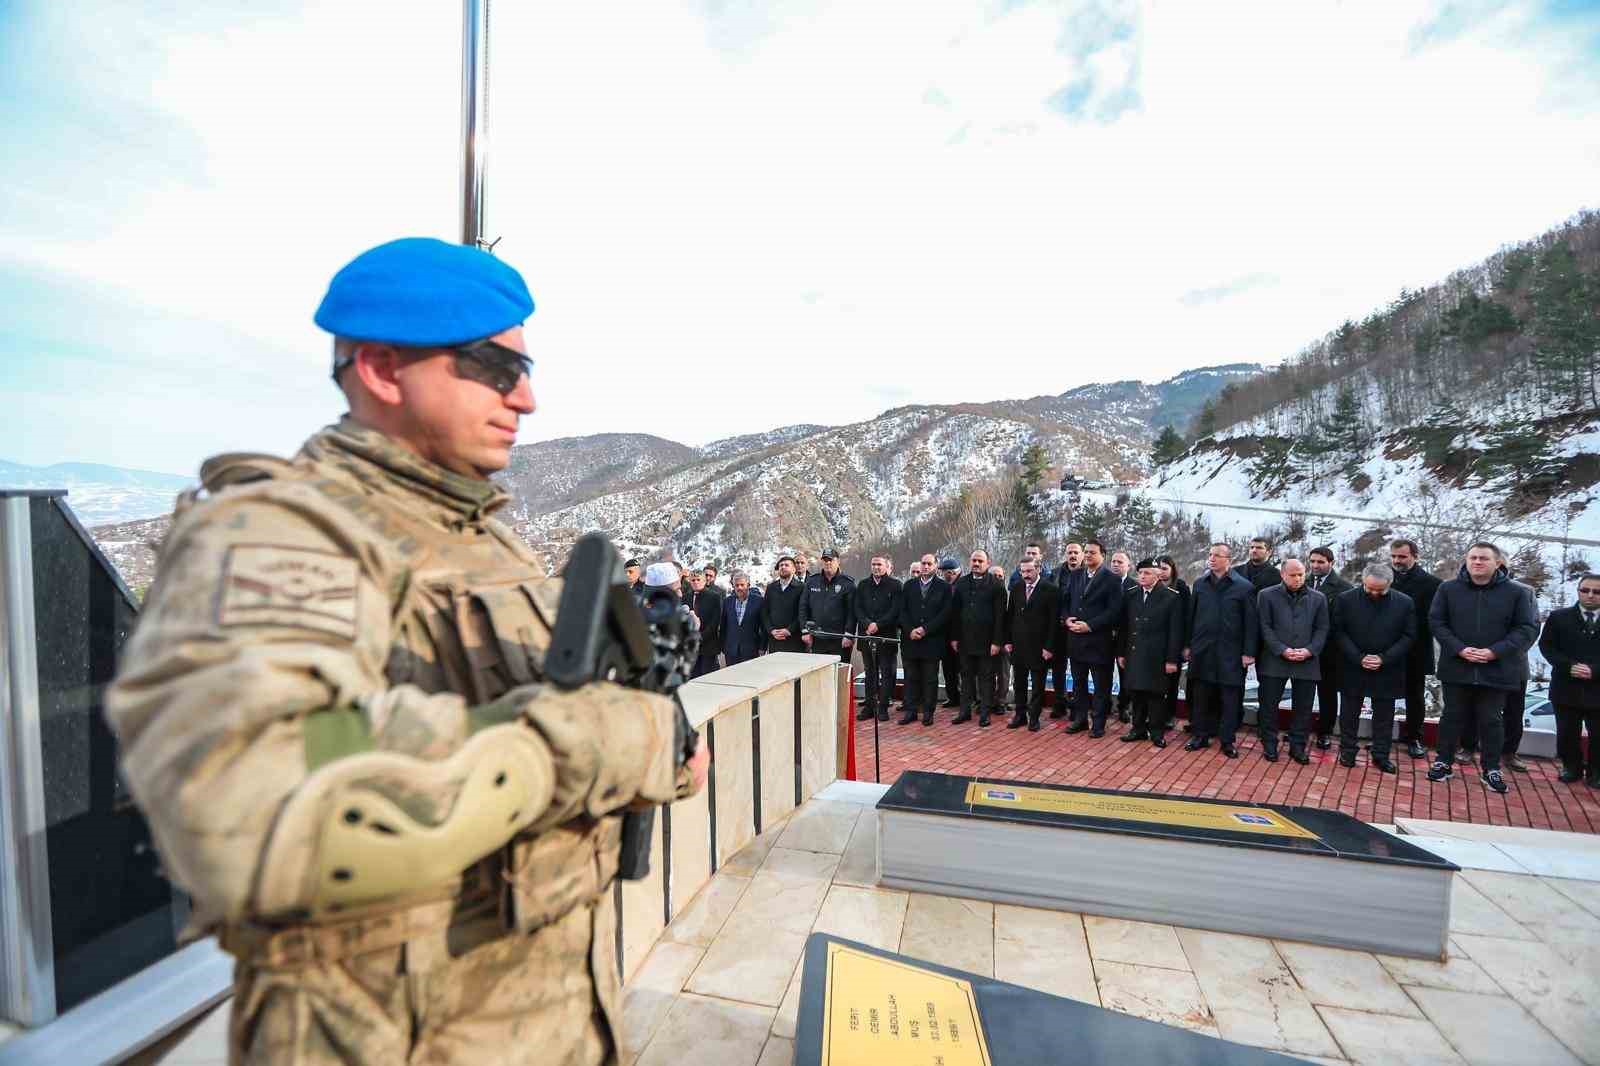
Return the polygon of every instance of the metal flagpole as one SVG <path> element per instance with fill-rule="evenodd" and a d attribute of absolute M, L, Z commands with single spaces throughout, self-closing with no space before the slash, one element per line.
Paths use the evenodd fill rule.
<path fill-rule="evenodd" d="M 462 244 L 483 246 L 484 181 L 488 148 L 488 69 L 489 37 L 488 32 L 489 0 L 463 0 L 462 129 L 463 154 L 462 215 Z"/>

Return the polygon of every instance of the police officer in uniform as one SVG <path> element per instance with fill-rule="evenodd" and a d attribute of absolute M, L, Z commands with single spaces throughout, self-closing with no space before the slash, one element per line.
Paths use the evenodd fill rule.
<path fill-rule="evenodd" d="M 688 795 L 705 780 L 704 745 L 685 766 L 675 749 L 673 700 L 600 682 L 567 692 L 544 684 L 541 666 L 560 592 L 535 556 L 494 514 L 509 498 L 488 476 L 506 466 L 520 418 L 535 410 L 521 325 L 534 307 L 519 274 L 476 248 L 412 237 L 361 254 L 335 276 L 315 320 L 335 337 L 334 378 L 350 402 L 347 417 L 311 437 L 291 460 L 230 453 L 204 463 L 201 492 L 184 495 L 162 548 L 159 569 L 107 703 L 128 783 L 150 822 L 165 870 L 193 898 L 195 923 L 236 957 L 229 1054 L 231 1063 L 608 1063 L 620 1057 L 620 988 L 615 960 L 613 894 L 622 808 Z"/>
<path fill-rule="evenodd" d="M 809 623 L 822 632 L 843 633 L 853 632 L 855 583 L 850 577 L 841 573 L 835 549 L 827 549 L 821 553 L 821 573 L 806 578 L 799 606 L 802 640 L 807 649 L 813 653 L 837 656 L 848 663 L 853 655 L 851 638 L 813 636 L 804 631 Z"/>

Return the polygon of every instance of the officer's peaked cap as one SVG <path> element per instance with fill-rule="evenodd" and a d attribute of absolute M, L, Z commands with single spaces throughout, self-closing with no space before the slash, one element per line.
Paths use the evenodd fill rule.
<path fill-rule="evenodd" d="M 413 236 L 392 241 L 362 252 L 335 274 L 313 319 L 318 326 L 336 336 L 415 348 L 454 345 L 490 337 L 522 323 L 534 312 L 534 302 L 519 272 L 480 248 Z"/>

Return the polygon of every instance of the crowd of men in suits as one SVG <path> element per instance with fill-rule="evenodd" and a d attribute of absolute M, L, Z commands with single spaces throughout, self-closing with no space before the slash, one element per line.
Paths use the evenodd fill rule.
<path fill-rule="evenodd" d="M 728 594 L 717 587 L 715 566 L 682 574 L 681 593 L 702 622 L 702 654 L 695 675 L 777 650 L 862 658 L 866 699 L 858 717 L 889 721 L 900 659 L 905 672 L 900 725 L 934 724 L 941 671 L 952 723 L 987 727 L 1009 701 L 1007 728 L 1040 731 L 1047 677 L 1056 696 L 1050 718 L 1070 718 L 1063 731 L 1103 738 L 1112 716 L 1130 726 L 1118 739 L 1166 747 L 1187 663 L 1190 752 L 1218 741 L 1225 757 L 1236 758 L 1248 671 L 1256 672 L 1261 755 L 1272 762 L 1280 755 L 1279 706 L 1288 693 L 1288 757 L 1306 765 L 1310 743 L 1327 750 L 1337 729 L 1341 765 L 1357 765 L 1362 710 L 1371 705 L 1370 763 L 1384 774 L 1398 771 L 1391 753 L 1396 703 L 1405 701 L 1400 747 L 1412 758 L 1423 758 L 1426 677 L 1438 675 L 1444 703 L 1429 780 L 1442 781 L 1476 748 L 1485 783 L 1499 793 L 1508 790 L 1501 765 L 1518 770 L 1529 649 L 1536 643 L 1551 666 L 1561 780 L 1600 788 L 1600 759 L 1585 759 L 1581 731 L 1600 729 L 1600 574 L 1581 578 L 1578 605 L 1552 612 L 1541 635 L 1534 592 L 1511 578 L 1504 556 L 1492 542 L 1472 544 L 1455 578 L 1443 581 L 1422 566 L 1417 543 L 1399 538 L 1389 545 L 1389 562 L 1367 565 L 1356 586 L 1340 577 L 1330 547 L 1271 564 L 1271 544 L 1258 537 L 1237 566 L 1227 543 L 1211 545 L 1204 574 L 1186 585 L 1170 555 L 1133 561 L 1095 540 L 1066 546 L 1064 562 L 1052 572 L 1034 542 L 1009 576 L 980 549 L 971 552 L 965 572 L 957 559 L 922 555 L 902 582 L 880 555 L 859 582 L 840 572 L 836 552 L 822 552 L 820 573 L 807 574 L 803 557 L 780 557 L 775 578 L 757 592 L 744 572 L 734 572 Z"/>

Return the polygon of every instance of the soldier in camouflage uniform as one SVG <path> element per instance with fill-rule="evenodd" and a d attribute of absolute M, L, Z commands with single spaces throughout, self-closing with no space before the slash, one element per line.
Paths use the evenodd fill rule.
<path fill-rule="evenodd" d="M 541 1066 L 614 1062 L 620 1053 L 620 986 L 615 962 L 613 892 L 622 809 L 688 795 L 705 781 L 704 747 L 683 767 L 675 755 L 672 700 L 599 682 L 571 693 L 542 685 L 541 663 L 560 593 L 532 552 L 492 516 L 508 499 L 486 476 L 507 464 L 519 417 L 534 410 L 520 325 L 533 305 L 517 272 L 479 250 L 412 238 L 369 250 L 336 275 L 316 321 L 335 335 L 335 378 L 350 400 L 351 415 L 312 437 L 292 460 L 225 454 L 202 466 L 202 489 L 180 501 L 141 620 L 107 703 L 127 774 L 173 880 L 194 897 L 197 930 L 214 932 L 237 960 L 230 1032 L 231 1063 L 537 1063 Z"/>

